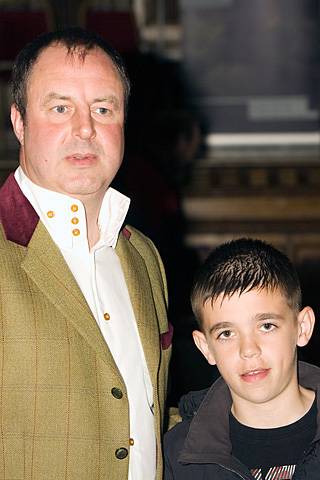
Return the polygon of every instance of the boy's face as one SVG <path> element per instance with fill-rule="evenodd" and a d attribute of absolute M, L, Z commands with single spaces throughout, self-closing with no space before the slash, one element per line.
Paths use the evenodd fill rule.
<path fill-rule="evenodd" d="M 203 332 L 197 331 L 193 332 L 195 342 L 210 364 L 216 364 L 220 372 L 230 389 L 234 405 L 264 404 L 270 402 L 276 405 L 273 400 L 285 401 L 298 392 L 296 357 L 296 346 L 306 345 L 311 336 L 314 323 L 314 316 L 311 308 L 307 307 L 298 313 L 291 308 L 283 294 L 278 290 L 271 291 L 264 289 L 250 291 L 239 296 L 237 293 L 223 299 L 221 295 L 211 304 L 210 300 L 206 302 L 202 312 Z"/>

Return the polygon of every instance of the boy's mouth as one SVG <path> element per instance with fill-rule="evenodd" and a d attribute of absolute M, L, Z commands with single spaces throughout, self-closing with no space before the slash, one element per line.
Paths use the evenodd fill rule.
<path fill-rule="evenodd" d="M 242 374 L 241 375 L 241 379 L 248 383 L 252 383 L 263 379 L 266 378 L 270 371 L 270 369 L 268 368 L 258 368 L 260 369 L 256 369 L 250 370 Z"/>

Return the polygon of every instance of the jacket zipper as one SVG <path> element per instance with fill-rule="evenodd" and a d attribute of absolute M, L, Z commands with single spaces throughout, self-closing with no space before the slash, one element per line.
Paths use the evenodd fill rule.
<path fill-rule="evenodd" d="M 223 465 L 217 464 L 219 465 L 223 468 L 235 474 L 240 478 L 243 480 L 251 480 L 252 478 L 250 474 L 250 478 L 246 476 L 245 477 L 240 473 L 239 472 L 232 469 Z"/>

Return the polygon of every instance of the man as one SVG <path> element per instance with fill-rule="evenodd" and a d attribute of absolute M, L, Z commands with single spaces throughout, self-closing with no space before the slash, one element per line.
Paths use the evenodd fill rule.
<path fill-rule="evenodd" d="M 122 227 L 130 199 L 109 187 L 121 164 L 124 147 L 124 120 L 129 84 L 121 59 L 103 40 L 80 29 L 69 29 L 40 36 L 18 55 L 13 71 L 13 103 L 11 111 L 12 124 L 20 145 L 20 166 L 0 190 L 0 217 L 2 226 L 0 240 L 1 303 L 0 478 L 67 479 L 149 480 L 162 478 L 161 432 L 171 338 L 166 317 L 166 284 L 162 265 L 157 252 L 151 241 L 129 226 Z"/>
<path fill-rule="evenodd" d="M 320 368 L 297 361 L 297 347 L 306 346 L 311 337 L 315 321 L 314 313 L 311 307 L 301 305 L 301 291 L 297 273 L 288 258 L 275 248 L 259 240 L 239 239 L 217 247 L 208 257 L 196 277 L 191 296 L 192 307 L 200 328 L 192 333 L 195 343 L 210 364 L 216 364 L 221 376 L 207 392 L 192 392 L 184 397 L 180 405 L 183 421 L 167 433 L 165 438 L 166 480 L 254 480 L 274 480 L 279 479 L 314 480 L 319 478 L 320 456 Z"/>

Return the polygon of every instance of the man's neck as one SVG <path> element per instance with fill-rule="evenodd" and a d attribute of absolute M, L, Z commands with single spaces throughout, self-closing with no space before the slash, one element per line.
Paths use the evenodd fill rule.
<path fill-rule="evenodd" d="M 90 250 L 99 240 L 100 238 L 100 232 L 98 222 L 99 215 L 102 203 L 103 197 L 100 199 L 78 199 L 82 201 L 84 206 L 86 215 L 87 231 L 87 235 L 89 247 Z"/>

